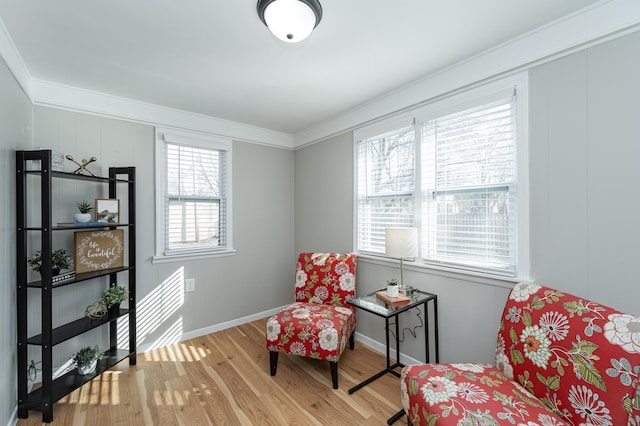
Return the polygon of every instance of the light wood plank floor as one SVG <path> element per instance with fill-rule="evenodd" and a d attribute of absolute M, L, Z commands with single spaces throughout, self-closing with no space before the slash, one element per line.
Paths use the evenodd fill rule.
<path fill-rule="evenodd" d="M 348 389 L 384 368 L 385 356 L 356 341 L 355 350 L 345 349 L 339 363 L 339 390 L 332 389 L 328 362 L 280 354 L 276 377 L 269 376 L 268 352 L 265 347 L 265 319 L 257 321 L 138 355 L 137 366 L 129 366 L 126 360 L 61 400 L 54 407 L 54 421 L 49 425 L 386 425 L 386 420 L 401 408 L 398 379 L 389 373 L 349 396 Z M 31 411 L 28 419 L 19 419 L 18 426 L 41 424 L 41 413 Z M 396 424 L 406 424 L 404 418 Z"/>

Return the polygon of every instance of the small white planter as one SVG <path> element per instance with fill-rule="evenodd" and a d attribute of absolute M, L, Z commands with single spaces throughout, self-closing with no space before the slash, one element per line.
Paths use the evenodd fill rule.
<path fill-rule="evenodd" d="M 395 285 L 391 286 L 387 286 L 387 293 L 388 297 L 398 297 L 398 285 Z"/>
<path fill-rule="evenodd" d="M 74 213 L 74 218 L 75 222 L 84 223 L 91 221 L 92 215 L 91 213 L 76 213 L 75 215 Z"/>
<path fill-rule="evenodd" d="M 78 373 L 81 375 L 87 375 L 92 373 L 95 371 L 97 364 L 97 360 L 93 360 L 91 364 L 82 366 L 78 365 Z"/>

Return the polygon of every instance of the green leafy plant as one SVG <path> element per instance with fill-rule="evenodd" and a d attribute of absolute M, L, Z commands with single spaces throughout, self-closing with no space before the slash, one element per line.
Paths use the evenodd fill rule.
<path fill-rule="evenodd" d="M 127 291 L 124 287 L 116 285 L 116 286 L 111 287 L 102 293 L 100 301 L 105 304 L 109 308 L 119 304 L 127 298 Z"/>
<path fill-rule="evenodd" d="M 79 212 L 85 214 L 91 212 L 93 209 L 93 207 L 88 201 L 84 200 L 78 203 L 77 204 L 77 205 Z"/>
<path fill-rule="evenodd" d="M 98 346 L 92 347 L 87 346 L 82 348 L 74 355 L 73 359 L 77 364 L 79 366 L 88 366 L 94 361 L 101 360 L 104 356 L 102 349 Z"/>
<path fill-rule="evenodd" d="M 398 280 L 394 278 L 386 280 L 386 284 L 389 286 L 394 286 L 398 285 Z"/>
<path fill-rule="evenodd" d="M 51 262 L 51 270 L 63 270 L 72 268 L 73 264 L 72 257 L 63 249 L 57 249 L 52 253 Z M 42 255 L 40 250 L 39 250 L 26 260 L 31 269 L 37 272 L 39 272 L 42 266 Z"/>

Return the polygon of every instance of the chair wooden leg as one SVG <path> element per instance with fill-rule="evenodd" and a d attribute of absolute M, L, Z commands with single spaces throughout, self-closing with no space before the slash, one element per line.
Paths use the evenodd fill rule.
<path fill-rule="evenodd" d="M 351 335 L 349 339 L 349 347 L 352 351 L 354 349 L 355 345 L 355 330 Z"/>
<path fill-rule="evenodd" d="M 270 355 L 270 372 L 271 376 L 275 376 L 276 375 L 277 367 L 279 352 L 275 351 L 269 351 Z"/>
<path fill-rule="evenodd" d="M 331 374 L 333 386 L 333 389 L 338 389 L 338 366 L 337 362 L 333 362 L 329 361 L 330 366 Z"/>

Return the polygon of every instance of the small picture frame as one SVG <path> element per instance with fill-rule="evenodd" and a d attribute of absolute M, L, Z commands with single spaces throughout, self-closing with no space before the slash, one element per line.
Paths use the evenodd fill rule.
<path fill-rule="evenodd" d="M 102 222 L 112 224 L 119 224 L 119 207 L 120 199 L 96 199 L 95 202 L 96 222 Z"/>

